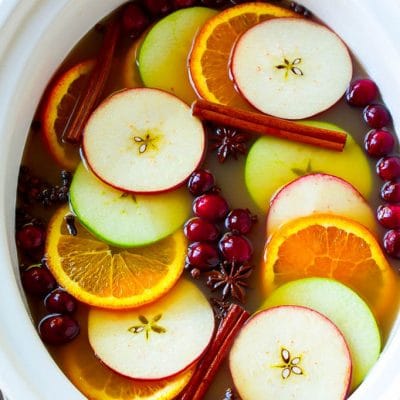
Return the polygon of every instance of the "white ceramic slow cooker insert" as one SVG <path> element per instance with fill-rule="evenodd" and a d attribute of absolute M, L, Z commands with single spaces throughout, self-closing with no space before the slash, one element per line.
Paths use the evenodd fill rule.
<path fill-rule="evenodd" d="M 48 81 L 71 48 L 99 19 L 124 2 L 120 0 L 4 0 L 0 1 L 0 157 L 1 161 L 0 178 L 0 320 L 0 387 L 10 400 L 76 400 L 85 398 L 68 380 L 54 362 L 43 345 L 30 318 L 23 291 L 20 284 L 14 234 L 15 196 L 19 166 L 28 130 L 40 97 Z M 391 111 L 396 129 L 400 134 L 400 2 L 396 0 L 305 0 L 301 2 L 341 36 L 368 73 L 378 84 L 386 104 Z M 378 361 L 358 390 L 351 396 L 351 400 L 400 400 L 400 318 L 397 319 L 389 339 Z"/>

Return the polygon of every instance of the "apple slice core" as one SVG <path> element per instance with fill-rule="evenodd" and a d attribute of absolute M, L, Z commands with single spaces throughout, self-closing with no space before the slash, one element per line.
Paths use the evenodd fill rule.
<path fill-rule="evenodd" d="M 96 355 L 109 367 L 122 375 L 136 379 L 149 380 L 157 380 L 172 376 L 184 370 L 200 357 L 211 340 L 214 332 L 214 315 L 208 300 L 194 284 L 186 280 L 182 279 L 168 294 L 153 304 L 131 310 L 121 311 L 112 311 L 92 308 L 89 313 L 88 324 L 89 341 Z"/>
<path fill-rule="evenodd" d="M 292 306 L 280 306 L 259 312 L 246 323 L 235 340 L 229 356 L 229 364 L 235 386 L 243 400 L 255 400 L 287 399 L 306 400 L 314 399 L 335 400 L 341 400 L 346 398 L 351 377 L 351 359 L 347 345 L 341 333 L 333 323 L 321 314 L 306 307 Z"/>
<path fill-rule="evenodd" d="M 242 35 L 234 48 L 231 65 L 231 69 L 234 80 L 241 94 L 256 108 L 265 113 L 288 119 L 299 119 L 309 117 L 325 110 L 338 101 L 345 91 L 352 77 L 352 62 L 348 51 L 342 40 L 333 32 L 323 25 L 303 19 L 293 18 L 277 18 L 262 22 L 251 28 Z"/>
<path fill-rule="evenodd" d="M 186 179 L 201 162 L 205 148 L 205 135 L 201 121 L 192 116 L 190 107 L 173 95 L 156 89 L 144 88 L 134 88 L 119 92 L 106 99 L 92 114 L 84 130 L 83 145 L 84 154 L 91 169 L 103 181 L 123 191 L 139 193 L 155 193 L 167 191 L 182 185 Z"/>

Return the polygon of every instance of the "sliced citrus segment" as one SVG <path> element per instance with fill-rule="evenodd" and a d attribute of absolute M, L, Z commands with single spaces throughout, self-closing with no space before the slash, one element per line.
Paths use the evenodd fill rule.
<path fill-rule="evenodd" d="M 326 277 L 336 279 L 356 291 L 369 305 L 378 319 L 394 306 L 393 298 L 397 290 L 397 283 L 395 273 L 387 261 L 378 243 L 370 231 L 362 225 L 349 219 L 331 214 L 315 214 L 311 216 L 299 218 L 285 224 L 272 236 L 265 250 L 262 274 L 265 289 L 269 292 L 282 284 L 292 280 L 308 277 Z"/>
<path fill-rule="evenodd" d="M 51 154 L 55 160 L 60 166 L 69 170 L 74 170 L 80 159 L 77 147 L 63 142 L 62 136 L 69 117 L 84 86 L 87 76 L 94 66 L 96 60 L 87 60 L 74 66 L 61 75 L 53 84 L 49 91 L 44 105 L 42 117 L 43 131 L 43 138 Z"/>
<path fill-rule="evenodd" d="M 232 48 L 240 35 L 256 24 L 270 18 L 279 17 L 298 17 L 299 15 L 290 10 L 265 3 L 246 3 L 228 9 L 207 21 L 196 37 L 189 60 L 190 73 L 192 81 L 198 93 L 201 97 L 213 102 L 245 108 L 250 108 L 249 104 L 237 93 L 230 77 L 229 64 Z"/>
<path fill-rule="evenodd" d="M 97 358 L 91 349 L 88 338 L 87 319 L 87 310 L 82 310 L 82 306 L 77 317 L 81 327 L 81 333 L 74 341 L 59 349 L 59 356 L 58 360 L 66 375 L 77 388 L 88 398 L 92 400 L 169 400 L 174 398 L 186 385 L 190 379 L 196 367 L 195 365 L 184 371 L 172 377 L 163 380 L 151 381 L 134 380 L 118 374 L 107 367 Z"/>
<path fill-rule="evenodd" d="M 135 307 L 154 301 L 168 291 L 177 281 L 183 270 L 186 245 L 186 240 L 181 229 L 172 235 L 153 245 L 143 248 L 118 249 L 96 239 L 81 226 L 76 220 L 77 235 L 69 235 L 64 218 L 69 212 L 68 206 L 63 206 L 55 213 L 49 224 L 46 243 L 46 253 L 48 265 L 59 284 L 80 301 L 95 306 L 116 309 Z"/>

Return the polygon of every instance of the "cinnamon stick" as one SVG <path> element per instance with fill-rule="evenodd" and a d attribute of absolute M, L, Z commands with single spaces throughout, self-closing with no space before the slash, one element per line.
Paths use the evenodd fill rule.
<path fill-rule="evenodd" d="M 243 110 L 228 106 L 213 103 L 203 100 L 198 100 L 192 104 L 192 114 L 202 119 L 224 125 L 255 132 L 261 134 L 274 136 L 294 141 L 317 146 L 337 151 L 342 151 L 346 141 L 347 135 L 342 132 L 309 126 L 259 113 Z"/>
<path fill-rule="evenodd" d="M 120 21 L 116 17 L 108 26 L 104 37 L 103 42 L 97 57 L 95 66 L 89 76 L 86 87 L 77 102 L 68 121 L 63 133 L 63 140 L 73 143 L 79 143 L 85 125 L 91 113 L 96 106 L 102 93 L 109 75 L 116 45 L 120 34 Z"/>
<path fill-rule="evenodd" d="M 222 321 L 208 349 L 198 365 L 190 381 L 178 398 L 181 400 L 201 400 L 207 391 L 221 364 L 225 358 L 232 344 L 234 339 L 245 322 L 249 317 L 249 313 L 236 304 L 232 304 L 228 311 L 227 315 Z"/>

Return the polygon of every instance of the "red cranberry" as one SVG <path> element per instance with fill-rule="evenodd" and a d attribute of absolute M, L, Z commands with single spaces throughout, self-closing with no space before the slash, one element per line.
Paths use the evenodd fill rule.
<path fill-rule="evenodd" d="M 257 219 L 257 217 L 252 215 L 248 209 L 233 209 L 227 216 L 225 220 L 225 225 L 226 229 L 230 230 L 230 231 L 238 233 L 245 234 L 249 233 L 254 223 Z"/>
<path fill-rule="evenodd" d="M 393 205 L 386 204 L 388 205 L 380 205 L 377 209 L 377 218 L 380 224 L 384 227 L 390 229 L 396 228 L 400 228 L 400 205 Z"/>
<path fill-rule="evenodd" d="M 129 3 L 124 6 L 122 13 L 122 25 L 125 32 L 136 37 L 142 33 L 149 25 L 150 21 L 148 17 L 143 9 L 139 4 L 135 3 Z"/>
<path fill-rule="evenodd" d="M 170 0 L 143 0 L 143 2 L 148 11 L 153 15 L 163 15 L 168 13 L 171 9 L 172 4 L 171 4 Z"/>
<path fill-rule="evenodd" d="M 31 251 L 39 249 L 44 243 L 45 239 L 45 233 L 44 229 L 36 225 L 31 224 L 27 224 L 20 229 L 16 234 L 16 238 L 18 246 L 24 251 Z"/>
<path fill-rule="evenodd" d="M 207 269 L 215 267 L 219 262 L 219 256 L 217 248 L 213 245 L 207 242 L 196 242 L 189 245 L 188 250 L 186 262 L 192 267 L 200 269 Z"/>
<path fill-rule="evenodd" d="M 383 245 L 387 253 L 391 256 L 396 258 L 400 258 L 400 230 L 396 229 L 394 230 L 389 230 L 384 236 L 383 241 Z"/>
<path fill-rule="evenodd" d="M 377 162 L 376 169 L 377 173 L 381 179 L 390 181 L 400 177 L 400 158 L 396 156 L 391 156 L 389 157 L 385 157 L 381 159 Z"/>
<path fill-rule="evenodd" d="M 197 0 L 172 0 L 172 4 L 174 9 L 178 9 L 183 8 L 195 6 L 197 2 Z"/>
<path fill-rule="evenodd" d="M 41 337 L 44 342 L 48 344 L 57 345 L 68 343 L 78 335 L 80 331 L 77 321 L 70 316 L 69 315 L 51 314 L 42 319 L 39 323 L 38 329 Z"/>
<path fill-rule="evenodd" d="M 68 313 L 72 313 L 76 310 L 77 304 L 75 299 L 69 293 L 62 289 L 58 288 L 49 293 L 46 297 L 44 301 L 45 306 L 48 311 L 54 313 L 59 313 L 63 314 Z"/>
<path fill-rule="evenodd" d="M 368 132 L 366 136 L 364 141 L 365 149 L 370 156 L 375 157 L 381 157 L 389 154 L 393 150 L 395 142 L 392 134 L 386 130 L 380 129 L 375 129 Z"/>
<path fill-rule="evenodd" d="M 363 113 L 363 117 L 366 123 L 372 128 L 379 129 L 389 124 L 391 120 L 390 114 L 387 108 L 382 104 L 370 104 L 364 108 Z"/>
<path fill-rule="evenodd" d="M 219 247 L 224 257 L 229 263 L 234 261 L 240 263 L 247 261 L 251 258 L 253 251 L 252 246 L 250 242 L 245 236 L 231 233 L 226 233 L 221 239 L 219 243 Z"/>
<path fill-rule="evenodd" d="M 215 180 L 214 177 L 210 171 L 202 169 L 200 169 L 193 172 L 190 176 L 188 182 L 188 188 L 191 193 L 195 196 L 201 195 L 207 192 L 213 188 L 215 184 Z"/>
<path fill-rule="evenodd" d="M 400 182 L 396 181 L 388 181 L 382 186 L 381 191 L 381 195 L 382 199 L 386 201 L 391 203 L 395 203 L 400 202 Z"/>
<path fill-rule="evenodd" d="M 368 79 L 359 79 L 350 83 L 345 95 L 348 103 L 353 106 L 360 107 L 364 107 L 374 101 L 378 95 L 378 89 L 376 84 L 372 80 Z"/>
<path fill-rule="evenodd" d="M 228 205 L 226 201 L 222 196 L 215 194 L 205 194 L 196 198 L 193 203 L 193 210 L 196 216 L 206 219 L 210 221 L 217 221 L 223 219 L 227 214 L 229 210 Z"/>
<path fill-rule="evenodd" d="M 206 241 L 213 241 L 217 240 L 220 234 L 218 227 L 214 224 L 206 220 L 196 217 L 194 217 L 187 221 L 184 227 L 184 233 L 188 240 L 193 242 Z"/>
<path fill-rule="evenodd" d="M 48 269 L 40 266 L 33 266 L 22 272 L 21 280 L 25 290 L 28 293 L 35 296 L 43 296 L 55 288 L 57 284 L 55 279 Z"/>

